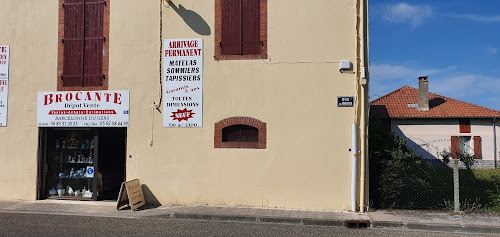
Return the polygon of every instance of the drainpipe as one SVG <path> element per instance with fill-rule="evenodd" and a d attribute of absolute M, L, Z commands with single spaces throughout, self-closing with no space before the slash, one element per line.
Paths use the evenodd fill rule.
<path fill-rule="evenodd" d="M 496 118 L 493 118 L 493 133 L 494 149 L 494 167 L 495 169 L 499 168 L 497 166 L 497 161 L 498 163 L 497 159 L 498 155 L 497 154 L 497 144 L 496 127 Z"/>
<path fill-rule="evenodd" d="M 357 190 L 357 181 L 358 183 L 357 173 L 358 169 L 357 168 L 357 149 L 358 151 L 357 144 L 357 138 L 358 140 L 357 131 L 357 126 L 356 124 L 352 124 L 352 144 L 351 148 L 352 156 L 352 165 L 351 186 L 351 211 L 354 212 L 356 211 Z"/>
<path fill-rule="evenodd" d="M 357 194 L 359 186 L 359 204 L 360 212 L 364 212 L 365 206 L 365 192 L 367 188 L 366 177 L 367 143 L 367 125 L 366 121 L 367 113 L 367 100 L 368 68 L 368 48 L 368 16 L 367 8 L 368 0 L 356 0 L 356 35 L 355 39 L 356 45 L 355 51 L 356 57 L 356 66 L 355 70 L 356 78 L 356 100 L 355 98 L 356 104 L 354 112 L 354 122 L 352 126 L 352 146 L 351 151 L 353 156 L 352 161 L 351 192 L 351 209 L 354 213 L 356 209 Z M 360 161 L 359 180 L 358 178 L 358 150 L 359 152 Z M 359 138 L 360 144 L 359 150 L 357 144 Z"/>
<path fill-rule="evenodd" d="M 366 164 L 368 156 L 367 151 L 368 144 L 367 139 L 367 127 L 368 129 L 367 120 L 367 108 L 368 104 L 367 100 L 368 84 L 369 73 L 368 72 L 368 4 L 368 0 L 357 0 L 358 5 L 357 12 L 358 16 L 357 25 L 357 39 L 358 81 L 360 88 L 359 92 L 360 96 L 359 100 L 360 110 L 359 118 L 360 140 L 360 176 L 359 212 L 365 212 L 365 202 L 367 199 L 366 195 L 367 191 L 367 179 L 366 181 L 367 168 Z"/>

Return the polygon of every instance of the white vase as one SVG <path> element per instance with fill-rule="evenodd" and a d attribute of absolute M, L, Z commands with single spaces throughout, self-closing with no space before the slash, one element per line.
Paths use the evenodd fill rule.
<path fill-rule="evenodd" d="M 70 196 L 73 196 L 75 192 L 74 191 L 68 184 L 67 189 L 67 191 Z"/>
<path fill-rule="evenodd" d="M 56 189 L 54 188 L 53 188 L 49 190 L 49 195 L 57 195 L 58 194 Z"/>

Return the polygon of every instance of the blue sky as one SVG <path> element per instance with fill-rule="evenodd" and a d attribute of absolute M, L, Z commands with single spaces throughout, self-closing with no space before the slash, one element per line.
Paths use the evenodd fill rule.
<path fill-rule="evenodd" d="M 406 85 L 418 88 L 418 76 L 429 76 L 429 91 L 435 93 L 494 109 L 500 110 L 500 0 L 409 0 L 405 1 L 387 0 L 369 0 L 370 46 L 370 101 Z"/>

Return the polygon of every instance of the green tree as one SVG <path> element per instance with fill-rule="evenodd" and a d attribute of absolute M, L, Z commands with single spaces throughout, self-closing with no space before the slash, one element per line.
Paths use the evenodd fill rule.
<path fill-rule="evenodd" d="M 387 208 L 404 207 L 411 208 L 413 196 L 406 191 L 422 185 L 422 179 L 414 175 L 421 173 L 421 158 L 415 151 L 411 150 L 406 146 L 407 138 L 399 138 L 392 132 L 388 126 L 384 126 L 379 120 L 372 120 L 370 123 L 369 133 L 370 157 L 370 196 L 372 200 L 372 206 L 375 208 Z"/>

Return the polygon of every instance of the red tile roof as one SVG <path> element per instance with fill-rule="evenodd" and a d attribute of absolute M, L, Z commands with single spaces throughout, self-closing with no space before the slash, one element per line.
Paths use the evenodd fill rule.
<path fill-rule="evenodd" d="M 429 92 L 429 111 L 419 111 L 415 104 L 418 104 L 418 89 L 406 85 L 398 89 L 371 102 L 370 103 L 370 118 L 500 118 L 500 111 L 495 110 L 447 97 Z"/>

